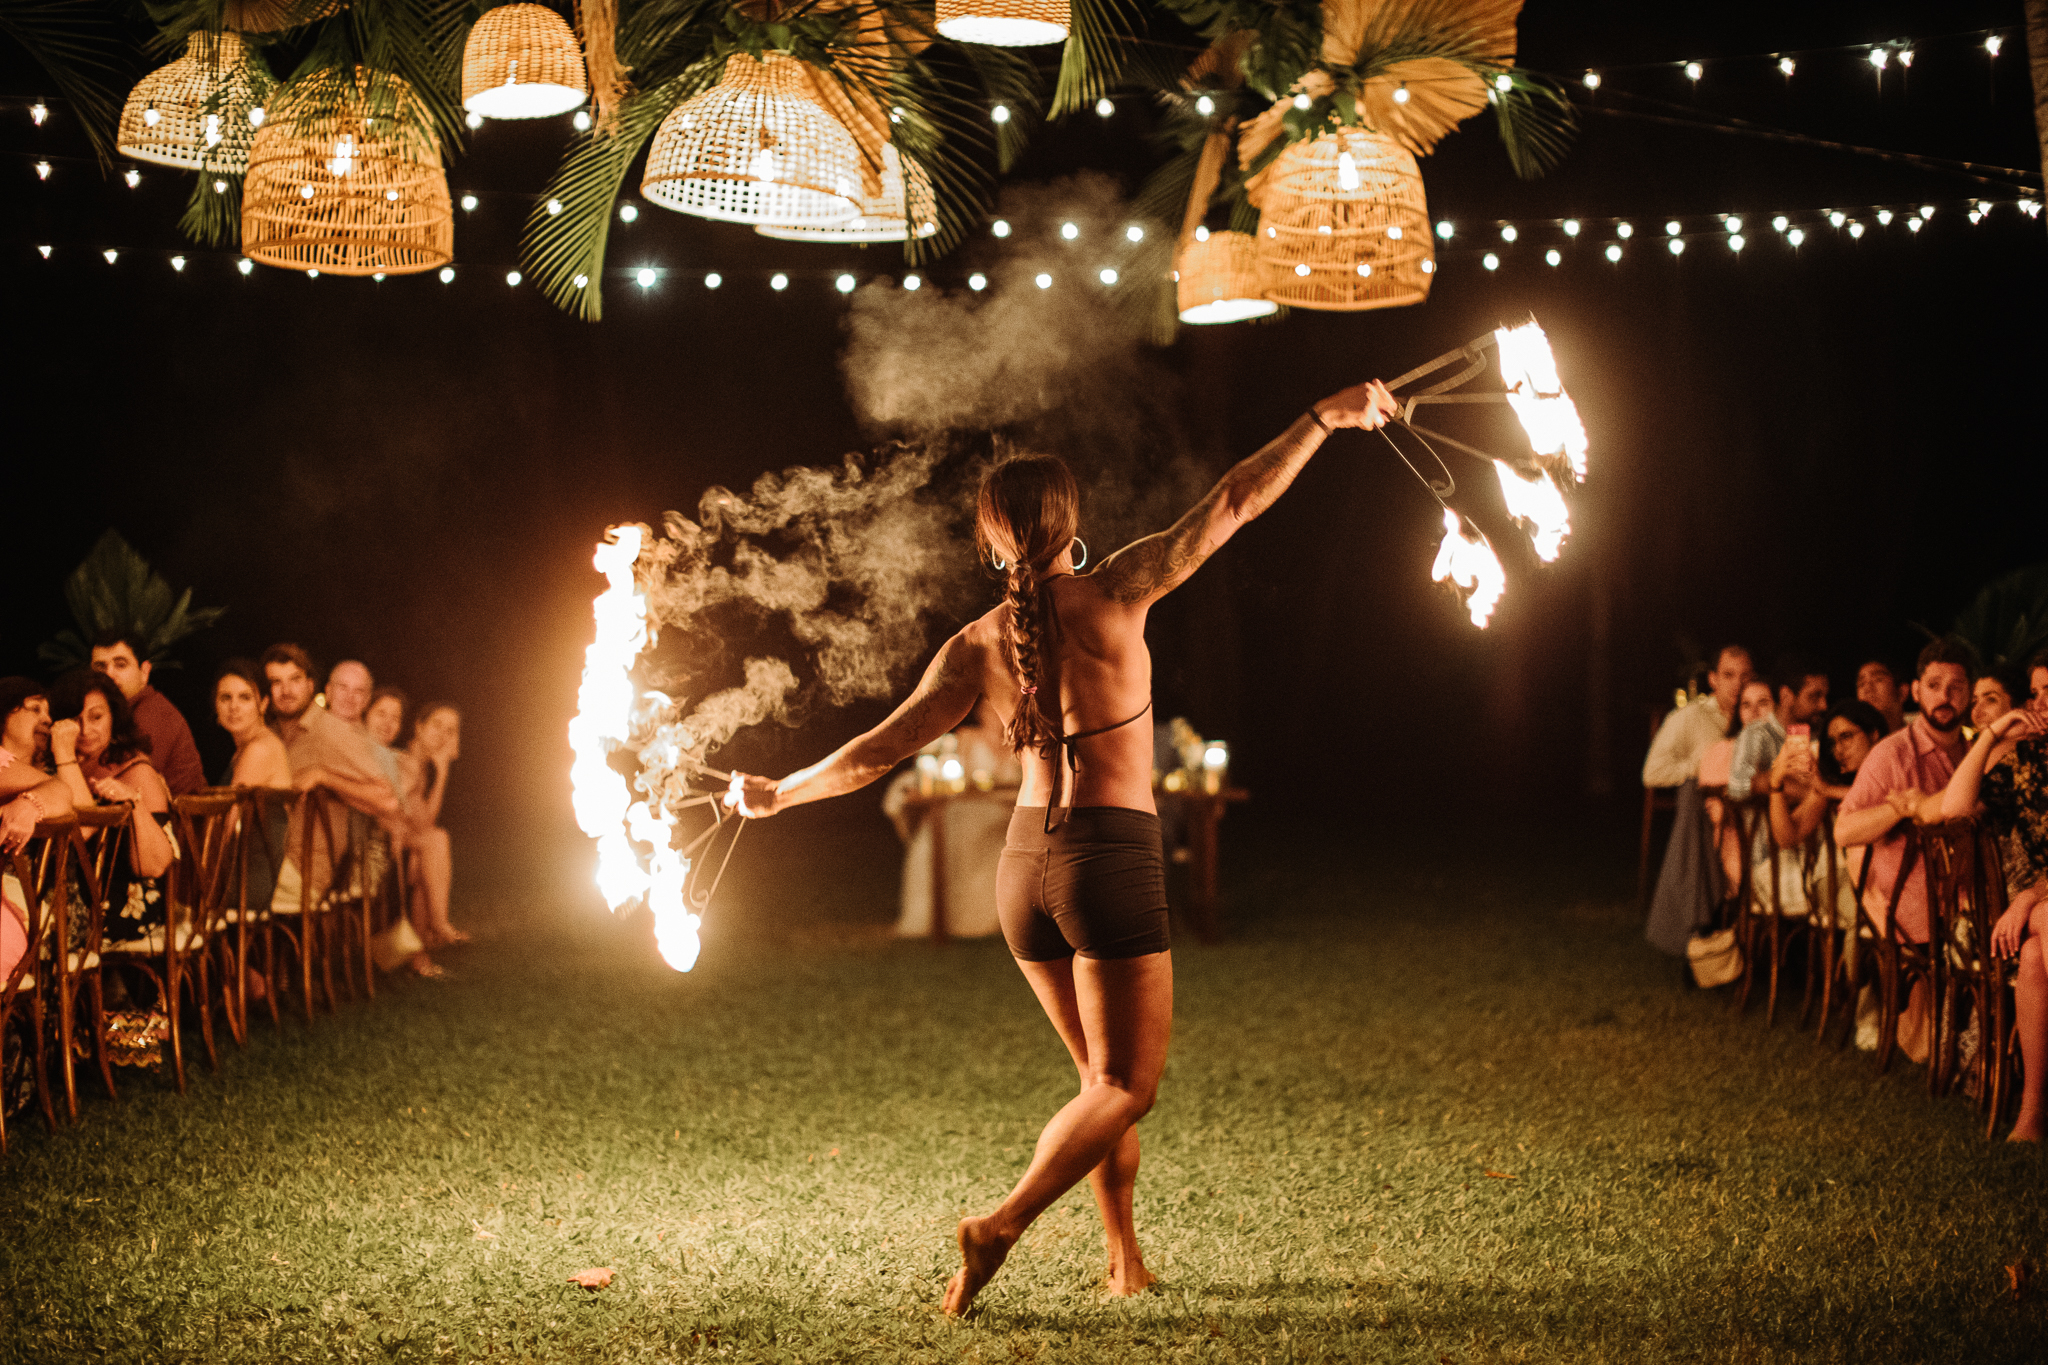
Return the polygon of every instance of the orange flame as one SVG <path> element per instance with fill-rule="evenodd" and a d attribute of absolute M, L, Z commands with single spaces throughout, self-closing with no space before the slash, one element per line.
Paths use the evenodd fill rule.
<path fill-rule="evenodd" d="M 1457 513 L 1447 508 L 1444 512 L 1445 535 L 1432 570 L 1433 582 L 1449 582 L 1454 586 L 1474 625 L 1483 629 L 1489 624 L 1491 615 L 1505 588 L 1505 573 L 1487 538 L 1475 528 L 1468 531 Z"/>

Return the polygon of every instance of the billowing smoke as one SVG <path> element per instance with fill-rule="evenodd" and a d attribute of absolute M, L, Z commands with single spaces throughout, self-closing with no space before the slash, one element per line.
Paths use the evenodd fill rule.
<path fill-rule="evenodd" d="M 879 444 L 874 455 L 763 475 L 745 495 L 714 487 L 701 496 L 694 519 L 672 512 L 641 552 L 640 575 L 660 642 L 647 671 L 664 707 L 641 754 L 643 791 L 671 795 L 692 766 L 744 728 L 771 718 L 794 725 L 813 709 L 897 694 L 942 633 L 987 606 L 991 593 L 976 571 L 970 537 L 973 490 L 989 460 L 1014 451 L 1050 451 L 1068 458 L 1084 488 L 1083 533 L 1097 559 L 1134 536 L 1164 527 L 1198 495 L 1204 480 L 1187 455 L 1175 379 L 1145 344 L 1145 308 L 1161 302 L 1154 284 L 1165 269 L 1167 233 L 1150 222 L 1134 240 L 1128 210 L 1101 176 L 1011 191 L 1001 208 L 1016 229 L 984 293 L 871 285 L 853 295 L 842 362 L 851 401 Z M 1101 283 L 1104 269 L 1117 271 L 1118 287 Z M 1071 242 L 1058 232 L 1069 221 L 1078 229 Z"/>

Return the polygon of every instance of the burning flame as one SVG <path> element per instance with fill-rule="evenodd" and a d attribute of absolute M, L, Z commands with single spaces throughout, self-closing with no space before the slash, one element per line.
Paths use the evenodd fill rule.
<path fill-rule="evenodd" d="M 1562 386 L 1550 346 L 1540 326 L 1533 320 L 1519 327 L 1497 329 L 1495 334 L 1501 374 L 1510 404 L 1527 433 L 1532 448 L 1538 456 L 1566 456 L 1578 481 L 1586 477 L 1587 438 L 1574 403 Z"/>
<path fill-rule="evenodd" d="M 1555 562 L 1570 531 L 1569 512 L 1558 486 L 1548 474 L 1540 472 L 1525 476 L 1497 458 L 1494 462 L 1508 513 L 1530 534 L 1535 552 L 1543 562 Z"/>
<path fill-rule="evenodd" d="M 698 957 L 700 918 L 687 910 L 684 888 L 690 862 L 673 848 L 674 815 L 666 809 L 634 800 L 626 778 L 609 765 L 608 755 L 631 739 L 636 709 L 645 700 L 666 707 L 668 698 L 636 689 L 629 672 L 649 640 L 646 596 L 635 587 L 634 568 L 642 546 L 642 527 L 612 527 L 592 560 L 609 585 L 594 601 L 595 637 L 587 651 L 576 716 L 570 722 L 572 802 L 579 828 L 598 842 L 597 884 L 612 910 L 644 896 L 655 918 L 657 944 L 665 961 L 678 971 L 689 971 Z M 651 848 L 644 864 L 635 844 Z"/>
<path fill-rule="evenodd" d="M 1468 530 L 1458 514 L 1447 507 L 1444 511 L 1445 536 L 1432 569 L 1433 582 L 1449 582 L 1454 586 L 1474 625 L 1483 629 L 1488 625 L 1494 608 L 1505 590 L 1505 577 L 1503 568 L 1485 536 L 1475 528 Z"/>

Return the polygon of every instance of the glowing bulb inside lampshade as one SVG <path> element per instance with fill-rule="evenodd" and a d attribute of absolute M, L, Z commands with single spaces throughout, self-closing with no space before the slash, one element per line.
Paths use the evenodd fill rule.
<path fill-rule="evenodd" d="M 1032 46 L 1065 42 L 1069 35 L 1072 20 L 1069 5 L 1061 0 L 939 0 L 934 17 L 938 33 L 952 41 L 997 46 Z"/>
<path fill-rule="evenodd" d="M 1485 629 L 1505 587 L 1504 570 L 1486 538 L 1475 527 L 1469 530 L 1456 512 L 1447 507 L 1443 512 L 1445 535 L 1431 571 L 1432 581 L 1451 584 L 1474 625 Z"/>
<path fill-rule="evenodd" d="M 247 117 L 252 127 L 261 127 L 266 117 L 266 109 L 259 105 L 250 107 Z"/>
<path fill-rule="evenodd" d="M 757 151 L 750 160 L 748 173 L 753 179 L 766 183 L 772 183 L 777 179 L 779 167 L 773 150 L 765 147 Z"/>
<path fill-rule="evenodd" d="M 1404 105 L 1410 101 L 1411 95 L 1405 83 L 1396 88 L 1392 97 L 1395 103 Z"/>
<path fill-rule="evenodd" d="M 301 186 L 300 194 L 303 199 L 309 200 L 313 198 L 315 193 L 314 187 L 309 184 Z"/>
<path fill-rule="evenodd" d="M 1213 115 L 1216 107 L 1214 99 L 1206 94 L 1199 97 L 1196 102 L 1196 109 L 1199 115 L 1206 117 Z"/>
<path fill-rule="evenodd" d="M 146 126 L 155 128 L 161 119 L 161 112 L 153 107 L 144 109 L 143 120 Z"/>
<path fill-rule="evenodd" d="M 1361 181 L 1355 160 L 1350 151 L 1341 151 L 1337 161 L 1338 177 L 1340 188 L 1346 191 L 1354 191 L 1359 188 Z"/>

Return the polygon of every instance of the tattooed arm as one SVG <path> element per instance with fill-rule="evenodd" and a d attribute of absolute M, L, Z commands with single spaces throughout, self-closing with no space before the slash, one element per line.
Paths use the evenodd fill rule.
<path fill-rule="evenodd" d="M 1241 527 L 1277 500 L 1323 443 L 1327 428 L 1348 427 L 1378 428 L 1399 408 L 1378 380 L 1347 389 L 1317 404 L 1269 444 L 1231 469 L 1206 496 L 1168 530 L 1141 539 L 1112 554 L 1091 577 L 1111 599 L 1127 607 L 1146 607 L 1182 583 Z"/>
<path fill-rule="evenodd" d="M 816 763 L 778 781 L 735 773 L 724 802 L 750 817 L 767 816 L 787 807 L 836 796 L 863 787 L 889 772 L 904 759 L 954 728 L 968 715 L 981 692 L 983 672 L 978 648 L 961 633 L 946 641 L 932 661 L 914 692 L 883 722 Z"/>

